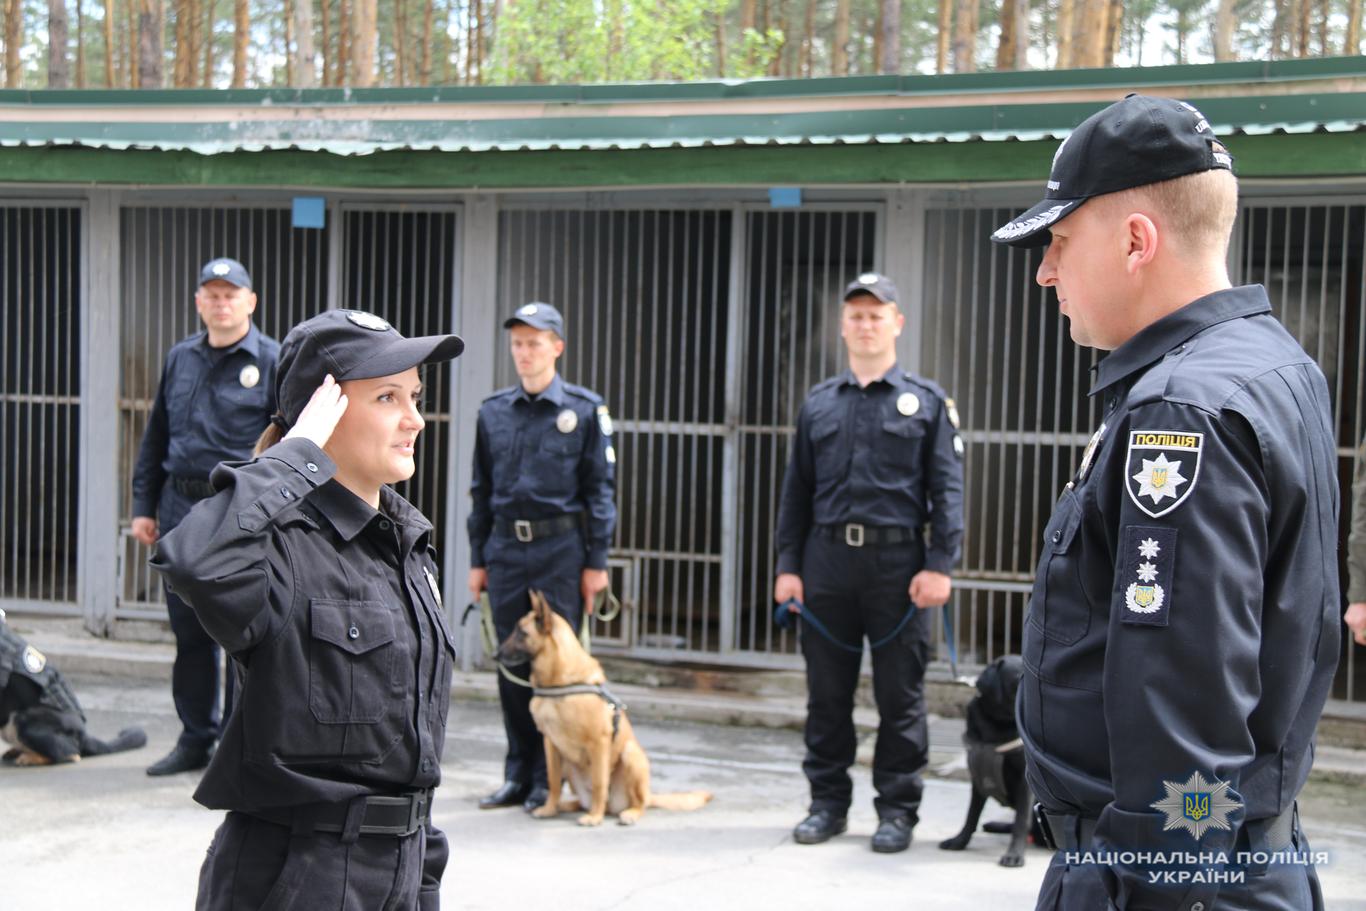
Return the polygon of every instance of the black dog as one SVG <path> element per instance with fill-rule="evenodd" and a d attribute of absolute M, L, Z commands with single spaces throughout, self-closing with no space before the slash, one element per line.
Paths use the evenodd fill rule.
<path fill-rule="evenodd" d="M 49 664 L 45 656 L 13 631 L 5 621 L 4 612 L 0 610 L 0 736 L 15 747 L 2 755 L 4 763 L 22 766 L 33 766 L 77 761 L 83 757 L 139 748 L 146 744 L 146 734 L 139 728 L 126 728 L 111 743 L 89 736 L 85 728 L 85 716 L 72 690 L 58 670 Z"/>
<path fill-rule="evenodd" d="M 968 762 L 972 780 L 972 795 L 964 827 L 957 835 L 940 843 L 940 849 L 959 851 L 966 847 L 975 831 L 988 796 L 1013 809 L 1017 815 L 1010 829 L 1010 846 L 998 862 L 1004 867 L 1017 867 L 1024 864 L 1023 851 L 1030 828 L 1032 799 L 1026 782 L 1024 753 L 1015 720 L 1015 702 L 1022 675 L 1022 659 L 1018 656 L 1001 656 L 986 668 L 976 681 L 977 694 L 968 705 L 966 730 L 963 739 L 968 752 Z M 1001 831 L 989 822 L 986 831 Z"/>

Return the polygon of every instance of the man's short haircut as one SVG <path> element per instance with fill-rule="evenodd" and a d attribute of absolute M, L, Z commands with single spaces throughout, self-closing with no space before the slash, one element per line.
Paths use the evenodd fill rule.
<path fill-rule="evenodd" d="M 1110 194 L 1099 200 L 1116 212 L 1147 211 L 1155 216 L 1160 226 L 1179 249 L 1197 254 L 1203 252 L 1226 256 L 1234 222 L 1238 212 L 1238 193 L 1237 180 L 1229 170 L 1216 169 L 1191 174 Z"/>

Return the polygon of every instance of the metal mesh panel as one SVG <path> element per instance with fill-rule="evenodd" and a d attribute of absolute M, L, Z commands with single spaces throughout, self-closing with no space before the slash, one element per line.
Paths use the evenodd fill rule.
<path fill-rule="evenodd" d="M 77 613 L 77 470 L 79 446 L 82 210 L 72 207 L 15 205 L 0 207 L 0 346 L 3 358 L 0 374 L 0 517 L 0 606 L 40 612 Z"/>
<path fill-rule="evenodd" d="M 349 209 L 343 211 L 343 270 L 338 302 L 342 308 L 367 310 L 385 318 L 407 337 L 450 333 L 454 309 L 457 215 L 453 208 Z M 447 505 L 447 454 L 451 441 L 450 371 L 451 362 L 422 367 L 423 391 L 422 415 L 427 424 L 420 435 L 416 453 L 417 469 L 413 479 L 396 486 L 397 491 L 420 509 L 434 526 L 433 542 L 440 548 Z"/>
<path fill-rule="evenodd" d="M 1346 590 L 1345 546 L 1351 518 L 1351 482 L 1366 424 L 1366 277 L 1366 205 L 1280 205 L 1253 202 L 1242 209 L 1239 242 L 1235 251 L 1235 282 L 1264 284 L 1272 303 L 1273 312 L 1319 364 L 1327 379 L 1332 399 L 1342 501 L 1341 522 L 1342 586 Z M 1333 697 L 1355 701 L 1366 701 L 1366 662 L 1361 662 L 1348 634 L 1343 635 L 1342 656 Z"/>
<path fill-rule="evenodd" d="M 156 392 L 165 355 L 175 343 L 202 328 L 193 300 L 202 263 L 218 256 L 231 256 L 249 269 L 259 301 L 253 320 L 260 330 L 278 341 L 294 324 L 326 308 L 327 230 L 294 230 L 287 208 L 163 207 L 125 207 L 121 214 L 122 283 L 119 460 L 122 517 L 131 520 L 131 474 Z M 126 523 L 121 527 L 119 617 L 164 618 L 160 581 L 147 566 L 148 551 L 130 537 Z"/>
<path fill-rule="evenodd" d="M 498 305 L 500 316 L 531 300 L 552 302 L 566 318 L 567 348 L 559 366 L 563 377 L 602 394 L 614 415 L 619 519 L 612 553 L 613 585 L 625 603 L 622 618 L 611 624 L 593 623 L 594 641 L 630 644 L 642 651 L 716 651 L 719 647 L 719 602 L 723 548 L 721 538 L 727 330 L 727 276 L 730 265 L 730 214 L 725 212 L 638 210 L 511 210 L 500 214 Z M 517 383 L 504 332 L 497 339 L 499 384 Z"/>
<path fill-rule="evenodd" d="M 752 212 L 747 215 L 747 270 L 740 404 L 736 553 L 738 611 L 735 648 L 740 651 L 787 654 L 796 652 L 796 636 L 773 625 L 772 592 L 775 571 L 778 500 L 797 414 L 810 387 L 848 367 L 840 335 L 839 304 L 844 286 L 857 275 L 874 268 L 877 233 L 877 212 L 804 210 L 797 212 Z"/>

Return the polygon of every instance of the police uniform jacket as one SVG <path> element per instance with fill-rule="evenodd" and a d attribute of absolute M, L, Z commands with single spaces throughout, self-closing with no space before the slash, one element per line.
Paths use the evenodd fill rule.
<path fill-rule="evenodd" d="M 434 787 L 439 781 L 455 647 L 440 601 L 431 526 L 421 513 L 393 491 L 383 487 L 379 512 L 332 480 L 336 467 L 329 457 L 309 440 L 288 438 L 253 461 L 220 465 L 210 478 L 219 493 L 199 503 L 174 531 L 160 539 L 152 564 L 194 610 L 207 631 L 246 669 L 240 699 L 195 796 L 204 806 L 248 812 L 316 802 L 340 802 L 364 794 L 396 794 Z"/>
<path fill-rule="evenodd" d="M 1358 454 L 1356 474 L 1353 486 L 1351 522 L 1347 548 L 1347 559 L 1349 575 L 1348 603 L 1366 602 L 1366 440 L 1363 440 Z"/>
<path fill-rule="evenodd" d="M 1311 767 L 1314 729 L 1333 678 L 1339 648 L 1336 459 L 1327 387 L 1321 371 L 1273 316 L 1261 286 L 1245 286 L 1210 294 L 1147 327 L 1099 363 L 1092 394 L 1102 398 L 1104 418 L 1046 528 L 1024 634 L 1019 716 L 1031 788 L 1047 809 L 1094 818 L 1096 850 L 1222 852 L 1235 859 L 1240 825 L 1256 851 L 1260 823 L 1290 808 Z M 1100 871 L 1111 899 L 1120 907 L 1169 908 L 1211 907 L 1219 884 L 1196 883 L 1188 891 L 1150 884 L 1143 868 L 1116 863 Z M 1204 826 L 1198 843 L 1189 829 L 1163 830 L 1188 793 L 1213 795 L 1212 814 L 1228 827 Z M 1200 782 L 1228 783 L 1223 793 Z"/>
<path fill-rule="evenodd" d="M 485 549 L 494 530 L 495 517 L 507 521 L 548 519 L 572 513 L 583 513 L 585 537 L 585 566 L 605 570 L 616 519 L 614 495 L 615 451 L 612 445 L 612 422 L 601 397 L 585 388 L 564 382 L 558 373 L 547 388 L 533 398 L 520 384 L 494 393 L 482 403 L 478 416 L 471 491 L 472 503 L 467 525 L 470 538 L 472 567 L 486 565 Z"/>
<path fill-rule="evenodd" d="M 203 481 L 220 461 L 247 459 L 275 409 L 275 377 L 280 344 L 251 325 L 245 337 L 226 349 L 211 349 L 204 331 L 178 342 L 167 354 L 155 400 L 141 444 L 133 476 L 133 515 L 161 518 L 163 527 L 172 527 L 180 515 L 162 515 L 159 509 L 163 486 L 170 475 Z"/>
<path fill-rule="evenodd" d="M 958 560 L 963 530 L 962 438 L 957 434 L 957 410 L 938 385 L 894 366 L 863 389 L 850 369 L 813 387 L 800 410 L 788 468 L 783 483 L 778 522 L 778 573 L 801 573 L 803 549 L 812 526 L 854 523 L 919 531 L 929 522 L 930 535 L 924 567 L 948 575 Z"/>

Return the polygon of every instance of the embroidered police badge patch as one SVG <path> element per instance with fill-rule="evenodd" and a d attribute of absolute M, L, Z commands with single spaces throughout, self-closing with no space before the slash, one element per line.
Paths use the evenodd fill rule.
<path fill-rule="evenodd" d="M 953 398 L 945 398 L 945 404 L 946 414 L 951 425 L 956 429 L 960 429 L 960 416 Z"/>
<path fill-rule="evenodd" d="M 556 421 L 556 428 L 563 434 L 568 434 L 573 432 L 578 426 L 578 417 L 576 413 L 569 409 L 564 409 L 558 415 Z"/>
<path fill-rule="evenodd" d="M 390 325 L 383 319 L 367 311 L 347 311 L 347 318 L 353 323 L 364 328 L 379 332 L 389 331 Z"/>
<path fill-rule="evenodd" d="M 1131 431 L 1127 458 L 1126 487 L 1129 497 L 1142 512 L 1154 518 L 1159 518 L 1175 510 L 1194 490 L 1198 476 L 1204 434 L 1193 431 Z"/>
<path fill-rule="evenodd" d="M 25 647 L 22 658 L 25 669 L 32 674 L 37 674 L 43 671 L 46 665 L 46 659 L 44 655 L 35 648 L 30 645 Z"/>
<path fill-rule="evenodd" d="M 897 411 L 904 416 L 912 416 L 919 410 L 920 404 L 920 399 L 913 393 L 907 392 L 900 395 L 896 402 Z"/>
<path fill-rule="evenodd" d="M 1175 555 L 1177 529 L 1168 527 L 1142 526 L 1124 526 L 1120 554 L 1122 561 L 1121 585 L 1123 585 L 1125 608 L 1121 619 L 1123 623 L 1166 627 L 1168 623 L 1173 594 Z"/>
<path fill-rule="evenodd" d="M 600 430 L 603 436 L 610 437 L 613 433 L 613 426 L 607 405 L 598 405 L 596 411 L 598 418 Z"/>
<path fill-rule="evenodd" d="M 260 379 L 260 373 L 259 369 L 256 365 L 250 364 L 243 367 L 239 375 L 239 382 L 245 388 L 252 388 L 256 386 Z"/>

